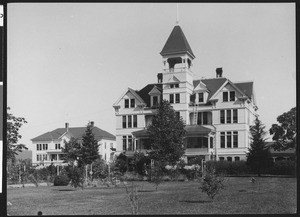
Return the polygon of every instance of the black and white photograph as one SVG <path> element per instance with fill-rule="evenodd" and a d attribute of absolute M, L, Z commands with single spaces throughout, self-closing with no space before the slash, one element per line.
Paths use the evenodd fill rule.
<path fill-rule="evenodd" d="M 207 2 L 131 3 L 93 2 L 89 3 L 27 2 L 13 2 L 6 5 L 6 85 L 7 109 L 4 147 L 5 151 L 2 181 L 7 200 L 6 205 L 7 216 L 76 215 L 161 215 L 254 214 L 297 214 L 296 71 L 296 2 L 252 2 L 211 3 Z"/>

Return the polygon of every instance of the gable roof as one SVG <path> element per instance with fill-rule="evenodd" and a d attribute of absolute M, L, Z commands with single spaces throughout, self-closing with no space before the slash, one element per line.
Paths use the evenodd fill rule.
<path fill-rule="evenodd" d="M 30 140 L 33 141 L 50 141 L 59 139 L 62 135 L 66 133 L 66 128 L 58 128 L 50 132 L 45 133 L 39 136 L 32 139 Z M 108 132 L 101 129 L 97 127 L 93 127 L 92 131 L 96 140 L 107 139 L 111 140 L 115 140 L 117 138 L 116 137 Z M 68 129 L 68 133 L 73 137 L 79 139 L 81 139 L 85 132 L 86 128 L 87 127 L 71 127 Z"/>
<path fill-rule="evenodd" d="M 141 90 L 137 91 L 137 93 L 143 100 L 146 104 L 147 108 L 148 107 L 152 106 L 150 105 L 151 99 L 149 93 L 155 86 L 162 94 L 162 84 L 149 84 L 147 85 L 143 88 Z"/>
<path fill-rule="evenodd" d="M 238 83 L 234 83 L 234 85 L 238 88 L 247 96 L 251 99 L 252 99 L 253 89 L 253 82 L 240 82 Z"/>
<path fill-rule="evenodd" d="M 208 95 L 208 101 L 216 92 L 227 80 L 226 78 L 214 78 L 212 79 L 202 79 L 201 82 L 205 84 L 207 89 L 210 91 Z M 193 83 L 194 89 L 200 82 L 200 80 L 194 80 Z"/>
<path fill-rule="evenodd" d="M 163 56 L 164 55 L 186 52 L 189 53 L 194 59 L 195 57 L 189 44 L 180 26 L 178 25 L 174 27 L 161 52 L 159 53 Z"/>
<path fill-rule="evenodd" d="M 125 95 L 129 92 L 139 101 L 143 104 L 144 102 L 143 100 L 136 91 L 128 87 L 126 90 L 113 105 L 113 106 L 117 106 L 124 96 Z"/>

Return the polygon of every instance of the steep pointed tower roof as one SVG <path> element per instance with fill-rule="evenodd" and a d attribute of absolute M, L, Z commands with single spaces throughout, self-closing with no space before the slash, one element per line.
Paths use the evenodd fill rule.
<path fill-rule="evenodd" d="M 194 59 L 195 57 L 189 44 L 180 26 L 178 25 L 176 25 L 173 29 L 168 39 L 161 52 L 160 53 L 162 56 L 167 55 L 180 53 L 185 52 L 189 53 Z"/>

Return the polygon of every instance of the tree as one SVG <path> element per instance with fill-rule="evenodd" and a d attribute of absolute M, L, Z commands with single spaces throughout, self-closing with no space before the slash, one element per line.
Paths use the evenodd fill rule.
<path fill-rule="evenodd" d="M 93 163 L 95 160 L 99 158 L 99 145 L 97 141 L 94 136 L 93 131 L 92 133 L 93 127 L 89 124 L 88 124 L 84 135 L 82 137 L 82 145 L 80 151 L 80 156 L 82 160 L 81 162 L 85 164 L 86 165 Z"/>
<path fill-rule="evenodd" d="M 174 109 L 171 107 L 169 101 L 163 100 L 159 106 L 157 113 L 153 116 L 152 123 L 148 126 L 147 131 L 148 131 L 151 143 L 150 146 L 150 152 L 148 152 L 150 159 L 157 161 L 162 161 L 167 162 L 172 165 L 176 164 L 180 159 L 184 153 L 183 139 L 186 133 L 184 129 L 185 125 L 181 117 L 179 118 L 176 113 Z"/>
<path fill-rule="evenodd" d="M 61 148 L 63 153 L 62 158 L 64 163 L 68 163 L 73 166 L 75 162 L 81 161 L 81 157 L 80 152 L 81 146 L 80 144 L 76 138 L 72 137 L 69 142 L 65 141 L 64 140 L 65 146 Z M 83 163 L 78 163 L 81 164 Z"/>
<path fill-rule="evenodd" d="M 285 150 L 291 148 L 295 148 L 296 144 L 296 107 L 295 107 L 290 110 L 290 111 L 286 112 L 276 118 L 279 123 L 279 125 L 277 124 L 273 124 L 269 131 L 271 135 L 273 135 L 272 139 L 276 142 L 273 146 L 274 150 Z"/>
<path fill-rule="evenodd" d="M 8 112 L 7 112 L 7 160 L 10 160 L 15 161 L 15 156 L 24 149 L 29 149 L 23 144 L 17 144 L 19 139 L 23 138 L 22 137 L 19 132 L 19 131 L 23 124 L 27 123 L 27 121 L 22 117 L 16 117 L 12 114 Z M 7 109 L 9 112 L 10 108 L 11 107 L 7 107 Z"/>
<path fill-rule="evenodd" d="M 251 140 L 249 151 L 247 154 L 247 165 L 260 176 L 263 169 L 268 167 L 269 165 L 270 167 L 270 153 L 268 147 L 266 147 L 266 143 L 264 138 L 266 134 L 265 127 L 258 118 L 259 117 L 256 117 L 255 122 L 253 126 L 250 126 Z"/>

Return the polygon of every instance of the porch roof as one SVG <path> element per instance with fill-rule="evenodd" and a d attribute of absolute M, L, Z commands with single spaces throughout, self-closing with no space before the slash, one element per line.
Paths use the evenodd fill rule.
<path fill-rule="evenodd" d="M 199 125 L 187 125 L 186 128 L 185 126 L 186 134 L 188 137 L 195 136 L 195 137 L 198 136 L 208 136 L 208 135 L 212 130 L 206 127 Z"/>
<path fill-rule="evenodd" d="M 199 125 L 187 125 L 186 127 L 185 125 L 186 135 L 186 136 L 191 137 L 191 136 L 195 137 L 200 136 L 208 136 L 208 135 L 212 130 L 206 127 Z M 132 135 L 136 138 L 149 138 L 149 135 L 146 129 L 142 130 L 140 130 L 138 131 L 132 132 Z"/>

